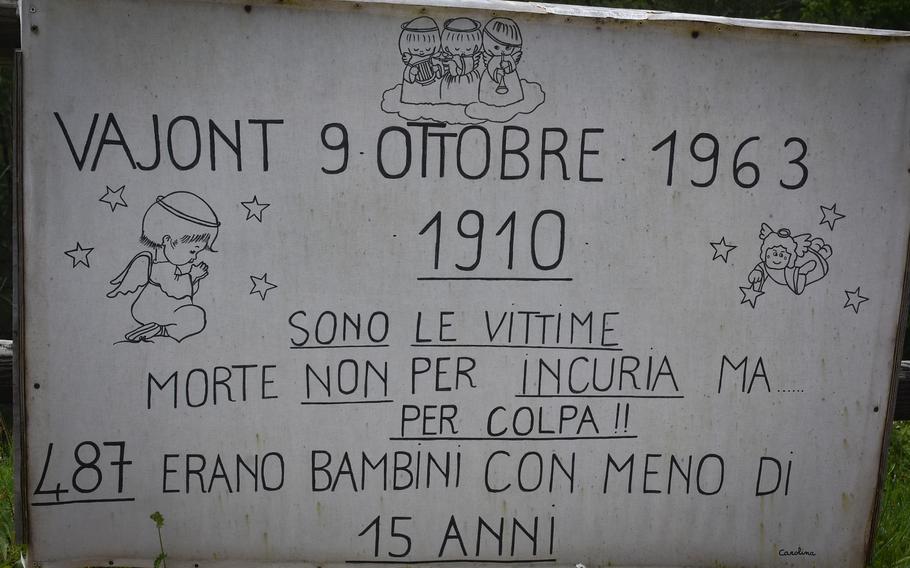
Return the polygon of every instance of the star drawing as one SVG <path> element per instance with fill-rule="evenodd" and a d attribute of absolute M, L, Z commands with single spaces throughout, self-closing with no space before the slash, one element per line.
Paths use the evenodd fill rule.
<path fill-rule="evenodd" d="M 250 295 L 255 294 L 259 294 L 262 300 L 264 301 L 269 290 L 277 288 L 277 286 L 267 280 L 267 273 L 265 273 L 260 277 L 258 277 L 251 275 L 250 278 L 253 284 L 253 287 L 250 292 Z"/>
<path fill-rule="evenodd" d="M 755 289 L 751 286 L 741 286 L 739 288 L 743 295 L 741 302 L 741 304 L 749 303 L 754 310 L 758 298 L 765 293 L 760 290 Z"/>
<path fill-rule="evenodd" d="M 733 245 L 726 243 L 724 236 L 717 242 L 712 242 L 708 243 L 714 248 L 714 254 L 712 260 L 722 259 L 725 264 L 728 260 L 728 255 L 733 249 L 737 248 L 737 245 Z"/>
<path fill-rule="evenodd" d="M 833 230 L 836 222 L 846 216 L 836 211 L 836 203 L 830 207 L 820 206 L 820 208 L 823 214 L 823 217 L 819 224 L 828 224 L 830 230 Z"/>
<path fill-rule="evenodd" d="M 858 312 L 861 304 L 869 300 L 869 298 L 865 297 L 860 294 L 860 287 L 858 286 L 855 291 L 845 290 L 847 300 L 843 309 L 852 308 L 856 314 Z"/>
<path fill-rule="evenodd" d="M 76 268 L 80 264 L 84 265 L 86 268 L 90 268 L 88 256 L 94 249 L 91 247 L 82 247 L 80 243 L 77 240 L 76 248 L 66 251 L 64 253 L 72 259 L 72 268 Z"/>
<path fill-rule="evenodd" d="M 262 214 L 264 210 L 270 206 L 270 203 L 262 203 L 258 202 L 258 198 L 254 195 L 253 199 L 250 201 L 240 203 L 247 211 L 246 221 L 254 218 L 261 223 L 262 221 Z"/>
<path fill-rule="evenodd" d="M 108 204 L 110 207 L 112 212 L 119 206 L 127 207 L 127 204 L 123 198 L 123 192 L 126 185 L 122 185 L 118 188 L 113 190 L 110 186 L 106 186 L 106 193 L 98 201 Z"/>

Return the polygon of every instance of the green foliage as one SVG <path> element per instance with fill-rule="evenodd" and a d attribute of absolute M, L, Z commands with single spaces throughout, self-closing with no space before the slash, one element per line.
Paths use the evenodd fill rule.
<path fill-rule="evenodd" d="M 725 0 L 570 0 L 554 2 L 562 4 L 574 4 L 592 6 L 663 11 L 731 17 L 788 20 L 798 20 L 800 16 L 801 4 L 800 0 L 754 0 L 749 2 Z"/>
<path fill-rule="evenodd" d="M 893 568 L 910 567 L 910 422 L 894 422 L 892 430 L 889 454 L 881 505 L 881 514 L 875 541 L 871 566 L 875 568 Z"/>
<path fill-rule="evenodd" d="M 910 1 L 906 0 L 757 0 L 751 1 L 729 0 L 548 0 L 555 3 L 665 11 L 741 18 L 796 21 L 848 26 L 904 30 L 910 29 Z"/>
<path fill-rule="evenodd" d="M 157 530 L 164 526 L 164 519 L 160 512 L 156 511 L 150 517 L 155 523 Z"/>
<path fill-rule="evenodd" d="M 803 0 L 801 19 L 805 21 L 826 23 L 840 25 L 888 29 L 896 29 L 905 30 L 910 29 L 910 3 L 905 0 Z"/>
<path fill-rule="evenodd" d="M 13 91 L 12 68 L 8 66 L 0 66 L 0 339 L 7 339 L 12 337 L 12 193 L 12 147 L 13 143 L 12 128 L 12 95 Z"/>
<path fill-rule="evenodd" d="M 4 425 L 0 421 L 0 568 L 11 568 L 15 566 L 21 566 L 21 560 L 25 552 L 25 547 L 17 542 L 15 533 L 14 518 L 14 499 L 15 493 L 12 439 Z"/>
<path fill-rule="evenodd" d="M 160 551 L 156 558 L 155 557 L 153 568 L 167 568 L 166 560 L 167 556 L 164 549 L 161 529 L 164 525 L 164 518 L 160 512 L 156 511 L 149 517 L 155 522 L 155 524 L 158 534 Z"/>

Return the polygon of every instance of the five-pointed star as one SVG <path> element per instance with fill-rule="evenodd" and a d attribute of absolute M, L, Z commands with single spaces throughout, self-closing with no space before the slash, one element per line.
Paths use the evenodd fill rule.
<path fill-rule="evenodd" d="M 864 302 L 869 300 L 869 298 L 865 297 L 860 294 L 860 289 L 859 285 L 855 291 L 844 290 L 847 297 L 847 300 L 844 306 L 844 309 L 849 308 L 847 307 L 853 308 L 854 312 L 858 313 L 861 304 Z"/>
<path fill-rule="evenodd" d="M 743 295 L 741 302 L 740 304 L 749 303 L 754 310 L 756 302 L 759 297 L 765 293 L 760 290 L 755 289 L 751 286 L 744 286 L 739 288 Z"/>
<path fill-rule="evenodd" d="M 823 217 L 819 224 L 827 224 L 832 231 L 836 222 L 846 216 L 836 211 L 836 203 L 830 207 L 820 206 L 820 208 L 823 214 Z"/>
<path fill-rule="evenodd" d="M 74 268 L 83 263 L 85 267 L 90 268 L 88 256 L 94 249 L 90 247 L 84 249 L 78 241 L 76 244 L 76 248 L 66 251 L 65 254 L 71 258 L 73 263 L 72 266 Z"/>
<path fill-rule="evenodd" d="M 265 273 L 260 277 L 258 277 L 251 275 L 250 278 L 253 284 L 250 294 L 256 294 L 258 293 L 263 301 L 265 300 L 267 292 L 272 289 L 277 288 L 277 286 L 267 280 L 267 273 Z"/>
<path fill-rule="evenodd" d="M 247 220 L 254 218 L 261 223 L 263 210 L 269 207 L 270 203 L 259 203 L 257 196 L 254 195 L 253 199 L 250 201 L 240 203 L 247 211 L 246 221 Z"/>
<path fill-rule="evenodd" d="M 116 189 L 112 189 L 110 186 L 106 186 L 106 193 L 98 200 L 109 205 L 112 212 L 119 206 L 127 207 L 127 203 L 123 200 L 123 191 L 125 188 L 125 184 Z"/>
<path fill-rule="evenodd" d="M 725 242 L 725 237 L 722 237 L 720 241 L 716 242 L 712 242 L 708 243 L 714 248 L 714 254 L 712 260 L 722 259 L 724 263 L 727 263 L 729 252 L 738 247 L 736 245 L 732 245 Z"/>

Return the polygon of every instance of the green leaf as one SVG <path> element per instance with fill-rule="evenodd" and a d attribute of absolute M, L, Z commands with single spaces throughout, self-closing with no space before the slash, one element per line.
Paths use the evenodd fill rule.
<path fill-rule="evenodd" d="M 155 523 L 157 528 L 161 528 L 164 524 L 164 519 L 160 512 L 156 511 L 150 517 Z"/>

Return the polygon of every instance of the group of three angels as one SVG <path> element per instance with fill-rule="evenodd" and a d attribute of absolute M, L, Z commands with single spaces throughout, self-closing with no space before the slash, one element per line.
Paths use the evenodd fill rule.
<path fill-rule="evenodd" d="M 400 102 L 411 104 L 434 104 L 443 103 L 463 105 L 479 102 L 498 107 L 508 106 L 522 100 L 524 96 L 517 68 L 522 52 L 522 37 L 518 25 L 510 19 L 497 17 L 488 21 L 482 30 L 480 23 L 472 19 L 463 17 L 445 20 L 441 33 L 435 20 L 424 15 L 403 24 L 398 43 L 404 67 Z"/>

